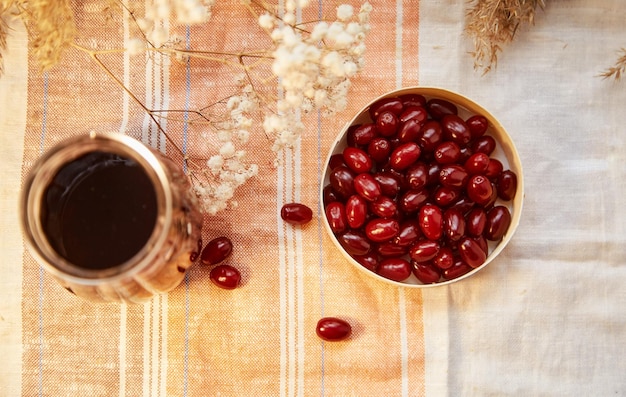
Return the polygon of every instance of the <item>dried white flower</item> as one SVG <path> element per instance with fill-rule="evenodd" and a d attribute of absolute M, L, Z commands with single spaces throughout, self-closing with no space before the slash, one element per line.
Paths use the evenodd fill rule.
<path fill-rule="evenodd" d="M 259 16 L 259 20 L 258 22 L 261 27 L 268 30 L 274 28 L 274 25 L 275 21 L 273 16 L 272 16 L 268 13 L 264 13 Z"/>
<path fill-rule="evenodd" d="M 207 161 L 207 165 L 212 172 L 217 174 L 222 167 L 224 163 L 224 158 L 220 155 L 213 155 Z"/>
<path fill-rule="evenodd" d="M 141 53 L 146 50 L 144 49 L 146 48 L 145 43 L 143 40 L 136 38 L 135 39 L 131 39 L 128 41 L 127 50 L 130 55 L 136 55 Z"/>
<path fill-rule="evenodd" d="M 316 42 L 325 38 L 328 31 L 329 26 L 327 22 L 323 21 L 321 21 L 315 25 L 311 33 L 310 37 L 312 41 Z"/>
<path fill-rule="evenodd" d="M 226 129 L 222 129 L 217 132 L 216 135 L 219 141 L 222 142 L 226 143 L 231 141 L 232 137 L 232 133 L 231 131 Z"/>
<path fill-rule="evenodd" d="M 162 27 L 157 27 L 152 30 L 148 37 L 149 39 L 155 47 L 160 47 L 167 42 L 168 38 L 168 33 L 166 29 Z"/>
<path fill-rule="evenodd" d="M 352 6 L 348 4 L 343 4 L 337 7 L 337 19 L 341 21 L 345 21 L 349 19 L 353 16 L 354 12 L 354 10 Z"/>
<path fill-rule="evenodd" d="M 283 22 L 289 25 L 294 25 L 296 22 L 296 17 L 294 13 L 290 12 L 284 15 L 282 19 L 283 19 Z"/>
<path fill-rule="evenodd" d="M 233 157 L 235 154 L 235 147 L 233 143 L 229 141 L 230 142 L 225 142 L 220 149 L 219 152 L 222 157 L 227 158 Z"/>

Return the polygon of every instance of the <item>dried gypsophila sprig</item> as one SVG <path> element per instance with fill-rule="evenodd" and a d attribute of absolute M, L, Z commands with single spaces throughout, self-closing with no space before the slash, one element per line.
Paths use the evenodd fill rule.
<path fill-rule="evenodd" d="M 204 164 L 196 159 L 188 159 L 188 172 L 195 192 L 205 212 L 214 214 L 233 204 L 234 191 L 258 173 L 258 165 L 247 163 L 245 145 L 252 131 L 253 119 L 260 119 L 265 135 L 273 142 L 272 149 L 275 153 L 296 144 L 305 128 L 300 116 L 319 109 L 325 116 L 346 108 L 350 79 L 364 66 L 365 34 L 370 31 L 369 18 L 372 7 L 366 2 L 357 13 L 351 5 L 338 5 L 334 19 L 305 22 L 298 21 L 297 15 L 309 4 L 309 0 L 285 0 L 281 10 L 270 4 L 253 0 L 240 0 L 257 20 L 260 28 L 266 31 L 271 40 L 271 48 L 247 53 L 218 53 L 196 48 L 192 50 L 186 49 L 183 42 L 174 39 L 158 20 L 166 15 L 156 10 L 148 10 L 145 16 L 140 16 L 131 9 L 127 9 L 143 35 L 131 41 L 128 50 L 131 55 L 149 51 L 164 55 L 171 55 L 178 59 L 200 58 L 220 62 L 239 71 L 234 77 L 238 92 L 223 100 L 192 112 L 197 118 L 187 122 L 208 124 L 208 129 L 201 134 L 204 139 L 220 141 L 216 151 Z M 158 111 L 159 115 L 175 111 Z M 243 62 L 248 58 L 254 59 L 252 63 Z M 163 0 L 158 0 L 155 4 L 163 4 Z M 276 97 L 277 87 L 280 94 Z M 157 112 L 146 109 L 153 114 Z"/>
<path fill-rule="evenodd" d="M 502 50 L 502 46 L 512 42 L 521 25 L 533 25 L 537 7 L 545 9 L 545 0 L 469 0 L 468 5 L 468 10 L 466 14 L 466 20 L 465 33 L 473 39 L 474 51 L 470 52 L 474 60 L 474 69 L 483 69 L 483 74 L 488 72 L 497 65 L 498 55 Z"/>
<path fill-rule="evenodd" d="M 327 116 L 343 110 L 347 104 L 347 94 L 351 84 L 351 79 L 364 67 L 365 38 L 370 29 L 370 15 L 373 7 L 366 1 L 356 14 L 352 5 L 345 4 L 339 5 L 336 10 L 336 18 L 333 22 L 319 21 L 310 31 L 301 29 L 295 23 L 295 14 L 287 12 L 281 22 L 267 12 L 259 16 L 259 24 L 266 29 L 272 29 L 271 36 L 274 45 L 272 71 L 278 79 L 278 84 L 284 95 L 277 102 L 277 113 L 268 115 L 264 120 L 263 127 L 267 134 L 276 138 L 272 149 L 276 152 L 293 145 L 304 130 L 304 126 L 300 121 L 300 112 L 308 112 L 320 110 Z"/>
<path fill-rule="evenodd" d="M 365 37 L 370 30 L 369 17 L 372 8 L 369 3 L 364 3 L 356 14 L 350 5 L 337 6 L 335 21 L 318 21 L 306 27 L 298 23 L 295 12 L 298 8 L 308 6 L 307 0 L 285 2 L 285 12 L 281 15 L 264 7 L 265 11 L 258 15 L 258 24 L 269 33 L 274 49 L 265 55 L 256 53 L 260 60 L 254 68 L 271 61 L 271 71 L 282 95 L 273 99 L 273 105 L 254 88 L 255 82 L 250 78 L 253 68 L 242 67 L 247 72 L 237 77 L 242 93 L 230 97 L 226 104 L 226 113 L 230 115 L 230 119 L 212 124 L 218 129 L 217 136 L 223 142 L 219 152 L 208 159 L 206 168 L 200 168 L 192 172 L 195 191 L 206 212 L 213 214 L 225 208 L 232 198 L 236 189 L 259 172 L 256 164 L 244 164 L 245 151 L 237 149 L 239 143 L 245 143 L 252 127 L 252 112 L 262 112 L 263 128 L 267 136 L 274 140 L 272 151 L 277 152 L 295 145 L 305 128 L 301 118 L 303 114 L 318 110 L 327 116 L 345 108 L 351 79 L 364 65 Z"/>
<path fill-rule="evenodd" d="M 626 48 L 621 48 L 618 52 L 618 57 L 614 64 L 599 74 L 601 78 L 606 79 L 612 78 L 616 81 L 619 81 L 624 73 L 626 72 Z"/>

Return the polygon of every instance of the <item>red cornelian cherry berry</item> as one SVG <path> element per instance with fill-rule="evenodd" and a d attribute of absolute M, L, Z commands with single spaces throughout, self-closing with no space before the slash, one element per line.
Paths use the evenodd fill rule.
<path fill-rule="evenodd" d="M 514 172 L 509 170 L 505 170 L 498 175 L 496 183 L 498 195 L 501 199 L 507 201 L 512 200 L 515 196 L 517 189 L 517 177 Z"/>
<path fill-rule="evenodd" d="M 370 157 L 377 163 L 383 163 L 387 161 L 391 152 L 391 145 L 388 139 L 381 137 L 376 137 L 371 140 L 367 146 L 367 152 Z"/>
<path fill-rule="evenodd" d="M 487 216 L 484 234 L 484 236 L 487 240 L 498 241 L 502 238 L 510 226 L 511 220 L 511 214 L 507 207 L 503 206 L 496 206 L 488 211 Z"/>
<path fill-rule="evenodd" d="M 460 242 L 458 247 L 460 255 L 464 262 L 473 268 L 475 268 L 481 265 L 485 262 L 486 258 L 486 254 L 480 246 L 478 242 L 468 237 L 464 237 Z"/>
<path fill-rule="evenodd" d="M 358 174 L 359 173 L 367 172 L 371 170 L 373 164 L 372 160 L 364 150 L 354 147 L 346 147 L 343 152 L 343 158 L 346 165 L 353 171 Z"/>
<path fill-rule="evenodd" d="M 420 208 L 418 218 L 419 224 L 424 236 L 431 240 L 438 240 L 442 237 L 443 231 L 443 220 L 441 208 L 431 204 L 427 204 Z"/>
<path fill-rule="evenodd" d="M 470 130 L 471 134 L 474 139 L 478 138 L 484 135 L 488 129 L 489 123 L 486 117 L 482 115 L 473 115 L 465 121 Z"/>
<path fill-rule="evenodd" d="M 457 162 L 461 157 L 461 149 L 457 143 L 450 141 L 444 141 L 435 148 L 434 153 L 434 157 L 436 162 L 440 164 L 452 164 Z"/>
<path fill-rule="evenodd" d="M 378 274 L 381 276 L 391 280 L 400 282 L 405 280 L 410 277 L 412 271 L 410 262 L 402 258 L 386 258 L 381 261 L 377 269 Z"/>
<path fill-rule="evenodd" d="M 473 140 L 471 144 L 470 148 L 474 153 L 479 152 L 486 153 L 484 154 L 490 155 L 495 149 L 497 144 L 495 140 L 492 136 L 486 135 Z"/>
<path fill-rule="evenodd" d="M 346 215 L 345 205 L 341 202 L 332 202 L 327 205 L 325 209 L 325 213 L 330 227 L 333 233 L 340 233 L 346 230 L 348 226 L 348 221 Z"/>
<path fill-rule="evenodd" d="M 440 280 L 441 276 L 439 272 L 436 267 L 429 262 L 425 262 L 423 263 L 412 261 L 413 273 L 419 281 L 420 281 L 424 284 L 431 284 L 436 283 Z"/>
<path fill-rule="evenodd" d="M 379 262 L 377 254 L 373 252 L 369 252 L 362 255 L 354 255 L 353 258 L 360 264 L 367 269 L 373 272 L 376 272 Z"/>
<path fill-rule="evenodd" d="M 451 248 L 443 246 L 439 251 L 435 257 L 433 258 L 432 262 L 438 269 L 444 270 L 450 268 L 454 263 L 454 254 Z"/>
<path fill-rule="evenodd" d="M 471 155 L 465 163 L 464 166 L 467 172 L 472 175 L 479 174 L 483 174 L 487 171 L 489 164 L 490 160 L 489 156 L 484 153 L 479 152 Z"/>
<path fill-rule="evenodd" d="M 383 98 L 379 100 L 375 103 L 370 106 L 369 110 L 370 116 L 372 120 L 376 120 L 377 118 L 382 112 L 389 111 L 396 115 L 400 115 L 404 107 L 403 102 L 398 98 Z"/>
<path fill-rule="evenodd" d="M 319 320 L 316 327 L 316 333 L 318 337 L 326 341 L 333 342 L 342 341 L 347 339 L 351 335 L 352 329 L 349 323 L 342 319 L 335 317 L 324 317 Z"/>
<path fill-rule="evenodd" d="M 396 244 L 393 240 L 380 243 L 376 246 L 376 252 L 382 257 L 401 257 L 407 254 L 408 250 L 408 247 L 400 246 Z"/>
<path fill-rule="evenodd" d="M 443 231 L 444 235 L 448 240 L 453 241 L 458 241 L 465 236 L 466 232 L 466 220 L 461 211 L 455 208 L 451 208 L 446 210 L 443 214 Z"/>
<path fill-rule="evenodd" d="M 466 228 L 467 234 L 473 237 L 477 237 L 482 236 L 485 229 L 486 222 L 487 218 L 485 211 L 481 208 L 475 208 L 470 211 L 466 216 Z"/>
<path fill-rule="evenodd" d="M 444 186 L 452 188 L 460 188 L 464 187 L 467 183 L 469 176 L 466 170 L 462 166 L 455 164 L 451 164 L 442 167 L 440 171 L 439 178 L 440 183 Z"/>
<path fill-rule="evenodd" d="M 233 246 L 231 240 L 227 237 L 222 236 L 215 238 L 208 242 L 202 251 L 200 257 L 202 264 L 207 265 L 216 265 L 222 262 L 230 256 L 232 252 Z"/>
<path fill-rule="evenodd" d="M 497 159 L 491 158 L 489 162 L 488 166 L 485 172 L 484 173 L 485 176 L 491 180 L 496 180 L 498 177 L 503 171 L 504 167 L 502 163 L 502 162 Z"/>
<path fill-rule="evenodd" d="M 215 267 L 211 270 L 210 275 L 210 280 L 217 286 L 224 289 L 235 289 L 239 285 L 241 278 L 240 272 L 235 268 L 229 265 L 223 264 Z"/>
<path fill-rule="evenodd" d="M 397 171 L 401 171 L 407 168 L 417 161 L 421 154 L 421 150 L 418 144 L 414 142 L 408 142 L 400 145 L 392 151 L 390 158 L 390 164 L 393 169 Z"/>
<path fill-rule="evenodd" d="M 377 242 L 383 242 L 388 241 L 397 236 L 400 230 L 400 226 L 397 220 L 393 219 L 383 218 L 374 218 L 368 222 L 365 226 L 365 232 L 367 237 L 370 241 Z"/>
<path fill-rule="evenodd" d="M 436 257 L 440 249 L 440 244 L 436 241 L 426 239 L 418 241 L 410 247 L 409 254 L 411 259 L 419 263 L 426 262 L 431 260 Z"/>
<path fill-rule="evenodd" d="M 442 119 L 445 115 L 454 114 L 454 115 L 458 114 L 458 110 L 457 106 L 449 101 L 442 99 L 434 98 L 427 101 L 426 107 L 430 114 L 434 119 Z"/>
<path fill-rule="evenodd" d="M 414 219 L 409 219 L 400 224 L 400 228 L 397 236 L 392 241 L 397 245 L 403 247 L 408 247 L 412 245 L 418 238 L 422 236 L 418 221 Z"/>
<path fill-rule="evenodd" d="M 471 133 L 469 128 L 463 119 L 457 115 L 453 114 L 449 114 L 451 115 L 446 115 L 442 118 L 441 122 L 445 138 L 458 144 L 461 146 L 465 146 L 471 141 L 472 137 Z"/>
<path fill-rule="evenodd" d="M 400 192 L 401 188 L 400 181 L 390 173 L 386 172 L 378 172 L 373 175 L 375 180 L 377 181 L 380 187 L 382 194 L 388 197 L 394 198 Z"/>
<path fill-rule="evenodd" d="M 396 115 L 389 111 L 384 111 L 377 116 L 376 123 L 376 129 L 379 135 L 386 137 L 395 135 L 399 125 L 399 121 Z"/>
<path fill-rule="evenodd" d="M 342 247 L 351 255 L 365 255 L 371 252 L 372 243 L 367 237 L 364 233 L 358 230 L 349 230 L 344 233 L 337 236 L 338 240 Z"/>
<path fill-rule="evenodd" d="M 427 120 L 423 125 L 420 131 L 418 142 L 421 148 L 426 152 L 433 152 L 443 141 L 443 133 L 441 125 L 438 121 L 434 120 Z"/>
<path fill-rule="evenodd" d="M 381 188 L 379 184 L 373 175 L 369 173 L 361 173 L 356 176 L 353 181 L 353 186 L 356 193 L 363 197 L 366 201 L 374 201 L 380 197 L 382 193 Z"/>
<path fill-rule="evenodd" d="M 411 214 L 419 210 L 422 206 L 427 201 L 429 197 L 428 192 L 424 189 L 416 190 L 412 189 L 405 192 L 399 199 L 399 207 L 403 210 L 405 214 Z"/>
<path fill-rule="evenodd" d="M 425 107 L 427 102 L 425 97 L 424 96 L 420 94 L 411 93 L 409 94 L 403 94 L 399 96 L 399 98 L 402 102 L 405 108 L 411 107 L 412 106 L 416 106 Z"/>
<path fill-rule="evenodd" d="M 397 133 L 397 137 L 399 142 L 410 142 L 415 141 L 419 138 L 421 129 L 421 123 L 416 119 L 409 119 L 401 125 Z"/>
<path fill-rule="evenodd" d="M 469 198 L 476 203 L 483 206 L 487 204 L 490 200 L 494 191 L 490 180 L 486 177 L 482 175 L 474 175 L 468 180 L 466 190 Z"/>
<path fill-rule="evenodd" d="M 416 120 L 419 124 L 423 123 L 427 120 L 428 116 L 426 109 L 423 106 L 411 105 L 409 106 L 405 106 L 404 111 L 400 114 L 399 119 L 400 122 L 405 123 L 409 120 Z"/>
<path fill-rule="evenodd" d="M 396 201 L 389 197 L 385 196 L 381 196 L 369 205 L 370 212 L 375 215 L 382 218 L 390 218 L 394 217 L 398 215 L 398 211 Z"/>
<path fill-rule="evenodd" d="M 313 216 L 312 210 L 307 206 L 303 204 L 299 203 L 289 203 L 283 205 L 281 209 L 281 217 L 285 222 L 296 225 L 303 225 L 311 221 Z"/>
<path fill-rule="evenodd" d="M 355 193 L 353 183 L 355 175 L 347 166 L 340 166 L 333 169 L 330 174 L 329 177 L 330 186 L 332 186 L 334 192 L 338 195 L 344 198 L 348 198 L 350 196 Z"/>
<path fill-rule="evenodd" d="M 344 159 L 342 154 L 337 153 L 332 155 L 329 160 L 329 167 L 331 170 L 336 168 L 340 166 L 346 166 Z"/>
<path fill-rule="evenodd" d="M 348 139 L 353 145 L 357 145 L 361 146 L 368 145 L 377 135 L 376 129 L 374 123 L 367 123 L 359 126 L 349 131 L 349 135 Z"/>
<path fill-rule="evenodd" d="M 458 278 L 470 272 L 473 268 L 463 261 L 459 259 L 460 260 L 456 260 L 452 266 L 442 271 L 442 277 L 446 280 L 450 280 Z"/>
<path fill-rule="evenodd" d="M 428 171 L 429 167 L 425 163 L 417 162 L 409 167 L 406 171 L 406 181 L 409 187 L 413 189 L 421 189 L 425 187 L 427 183 L 428 177 Z"/>
<path fill-rule="evenodd" d="M 368 207 L 367 202 L 362 196 L 355 194 L 348 198 L 345 205 L 345 210 L 347 222 L 351 229 L 357 229 L 364 225 L 364 224 L 367 219 L 368 211 Z"/>

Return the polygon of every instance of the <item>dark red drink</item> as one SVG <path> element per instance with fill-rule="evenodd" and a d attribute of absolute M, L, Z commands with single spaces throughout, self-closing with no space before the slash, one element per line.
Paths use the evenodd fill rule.
<path fill-rule="evenodd" d="M 95 269 L 103 269 L 119 265 L 133 257 L 147 242 L 154 228 L 157 215 L 156 193 L 148 176 L 139 164 L 132 160 L 115 154 L 100 152 L 91 152 L 63 166 L 56 175 L 47 190 L 42 203 L 42 223 L 45 232 L 53 248 L 63 257 L 76 266 Z"/>

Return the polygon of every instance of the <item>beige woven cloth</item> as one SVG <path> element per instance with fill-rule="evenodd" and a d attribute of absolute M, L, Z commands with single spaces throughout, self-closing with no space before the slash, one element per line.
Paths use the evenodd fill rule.
<path fill-rule="evenodd" d="M 96 305 L 79 300 L 58 286 L 24 250 L 16 214 L 17 198 L 23 176 L 40 153 L 64 137 L 95 129 L 122 130 L 166 151 L 171 151 L 139 108 L 83 54 L 68 50 L 61 64 L 43 75 L 27 54 L 28 41 L 24 28 L 13 24 L 5 59 L 6 74 L 0 78 L 1 266 L 0 297 L 0 396 L 293 396 L 626 395 L 626 229 L 626 134 L 626 84 L 600 80 L 596 75 L 614 61 L 615 51 L 626 44 L 626 10 L 622 0 L 550 1 L 532 29 L 521 29 L 514 45 L 506 48 L 496 69 L 484 77 L 472 69 L 471 44 L 463 34 L 466 3 L 455 1 L 375 1 L 364 72 L 353 83 L 348 110 L 331 119 L 307 118 L 307 132 L 298 148 L 285 153 L 282 165 L 275 169 L 264 137 L 250 153 L 263 167 L 259 175 L 236 194 L 239 207 L 205 219 L 204 239 L 228 235 L 236 245 L 230 263 L 242 271 L 242 287 L 228 292 L 210 284 L 207 268 L 193 267 L 182 286 L 144 305 Z M 507 128 L 521 154 L 526 180 L 526 196 L 522 221 L 515 237 L 499 258 L 475 276 L 460 283 L 422 291 L 383 285 L 353 268 L 337 253 L 321 226 L 318 198 L 321 164 L 338 129 L 368 100 L 394 88 L 419 84 L 456 90 L 488 108 Z M 155 108 L 184 108 L 186 99 L 201 104 L 203 90 L 220 89 L 210 70 L 198 65 L 187 78 L 185 65 L 113 56 L 106 62 L 127 81 L 133 93 Z M 315 324 L 321 316 L 341 316 L 353 323 L 353 337 L 343 343 L 323 343 L 315 334 Z M 190 30 L 192 40 L 211 40 L 218 46 L 255 38 L 238 36 L 241 19 L 226 11 L 221 37 L 208 36 L 209 27 Z M 293 200 L 310 205 L 317 216 L 303 228 L 287 227 L 277 216 L 282 204 Z M 128 38 L 121 27 L 92 27 L 103 45 L 121 46 Z M 95 15 L 90 2 L 76 2 L 81 27 L 88 27 Z M 184 140 L 183 125 L 172 122 L 166 126 L 174 138 Z M 319 1 L 324 12 L 333 12 L 335 2 Z"/>

